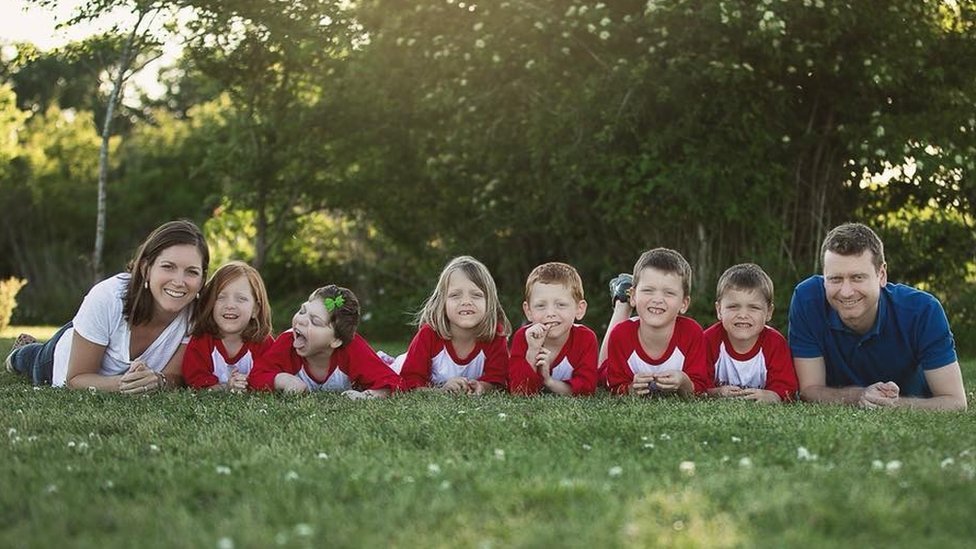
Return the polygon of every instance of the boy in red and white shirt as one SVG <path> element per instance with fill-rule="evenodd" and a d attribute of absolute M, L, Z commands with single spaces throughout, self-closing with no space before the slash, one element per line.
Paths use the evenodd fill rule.
<path fill-rule="evenodd" d="M 716 385 L 708 390 L 708 395 L 764 402 L 792 401 L 799 386 L 787 340 L 776 330 L 766 325 L 773 313 L 773 282 L 759 265 L 748 263 L 733 266 L 726 270 L 719 279 L 717 287 L 716 311 L 719 321 L 705 331 L 709 377 Z"/>
<path fill-rule="evenodd" d="M 597 378 L 597 337 L 591 329 L 573 322 L 583 319 L 587 306 L 579 273 L 566 263 L 550 262 L 536 267 L 527 278 L 523 311 L 531 324 L 522 327 L 514 334 L 509 365 L 509 391 L 514 394 L 536 394 L 543 390 L 562 395 L 590 395 L 595 391 Z"/>
<path fill-rule="evenodd" d="M 385 397 L 403 388 L 401 378 L 382 361 L 366 340 L 356 333 L 360 312 L 358 300 L 350 290 L 332 285 L 314 291 L 292 319 L 292 329 L 281 334 L 267 352 L 258 359 L 248 378 L 250 387 L 257 390 L 280 390 L 285 392 L 342 391 L 345 396 L 353 399 Z"/>
<path fill-rule="evenodd" d="M 633 276 L 633 285 L 627 302 L 616 302 L 601 354 L 610 390 L 615 394 L 656 395 L 677 394 L 685 397 L 704 392 L 710 385 L 706 364 L 706 357 L 702 329 L 693 319 L 679 315 L 687 311 L 690 301 L 692 269 L 679 252 L 665 248 L 656 248 L 643 253 L 635 264 Z M 629 319 L 632 309 L 637 316 Z"/>

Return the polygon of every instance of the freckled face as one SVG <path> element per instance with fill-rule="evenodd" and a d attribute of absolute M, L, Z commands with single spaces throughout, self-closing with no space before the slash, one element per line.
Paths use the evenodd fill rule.
<path fill-rule="evenodd" d="M 456 271 L 449 276 L 445 304 L 447 317 L 451 325 L 452 330 L 470 331 L 476 329 L 485 317 L 487 306 L 487 300 L 484 292 L 462 272 Z"/>
<path fill-rule="evenodd" d="M 649 267 L 642 270 L 638 278 L 637 285 L 633 288 L 630 301 L 642 324 L 655 329 L 665 328 L 672 324 L 678 315 L 685 312 L 690 302 L 690 296 L 685 296 L 681 277 L 676 274 L 662 271 Z"/>
<path fill-rule="evenodd" d="M 250 284 L 246 276 L 239 276 L 223 286 L 218 294 L 214 303 L 213 318 L 223 338 L 229 335 L 238 335 L 244 331 L 256 313 L 256 301 Z"/>
<path fill-rule="evenodd" d="M 529 295 L 531 300 L 523 303 L 523 311 L 530 322 L 544 324 L 550 327 L 546 338 L 558 341 L 569 333 L 575 321 L 580 320 L 586 312 L 586 301 L 577 302 L 571 289 L 562 284 L 549 284 L 537 282 L 532 285 Z"/>

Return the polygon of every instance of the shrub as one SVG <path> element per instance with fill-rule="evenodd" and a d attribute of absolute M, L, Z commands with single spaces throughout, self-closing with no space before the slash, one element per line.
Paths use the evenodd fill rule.
<path fill-rule="evenodd" d="M 0 280 L 0 332 L 8 326 L 14 310 L 17 304 L 16 297 L 21 288 L 27 284 L 27 280 L 13 277 L 4 280 Z"/>

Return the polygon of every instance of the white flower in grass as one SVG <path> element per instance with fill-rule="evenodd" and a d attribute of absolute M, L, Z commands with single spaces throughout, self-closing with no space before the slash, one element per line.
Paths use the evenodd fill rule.
<path fill-rule="evenodd" d="M 499 460 L 504 460 L 505 458 L 505 451 L 502 449 L 495 448 L 497 449 L 494 449 L 494 457 Z"/>
<path fill-rule="evenodd" d="M 498 413 L 497 416 L 498 418 L 504 420 L 506 417 L 507 419 L 507 414 L 503 413 Z"/>
<path fill-rule="evenodd" d="M 739 466 L 742 468 L 751 468 L 753 464 L 751 459 L 748 457 L 742 457 L 739 461 Z"/>
<path fill-rule="evenodd" d="M 644 441 L 650 440 L 649 439 L 649 437 L 647 436 L 641 436 L 641 440 Z"/>
<path fill-rule="evenodd" d="M 882 470 L 886 467 L 883 461 L 876 459 L 872 461 L 872 469 L 875 470 Z"/>
<path fill-rule="evenodd" d="M 87 442 L 83 441 L 79 443 L 78 444 L 77 449 L 80 451 L 86 450 L 89 446 Z"/>
<path fill-rule="evenodd" d="M 609 32 L 604 30 L 599 33 L 599 38 L 602 40 L 606 40 L 610 37 L 610 33 Z"/>
<path fill-rule="evenodd" d="M 583 444 L 581 448 L 587 451 L 588 451 L 592 450 L 592 446 L 588 444 Z"/>
<path fill-rule="evenodd" d="M 44 489 L 45 493 L 51 494 L 55 493 L 59 490 L 58 489 L 57 485 L 53 484 L 48 484 Z"/>
<path fill-rule="evenodd" d="M 728 463 L 726 462 L 730 461 L 730 457 L 727 455 L 723 455 L 722 459 L 721 457 L 721 462 L 724 463 Z"/>
<path fill-rule="evenodd" d="M 644 445 L 643 443 L 643 448 L 647 449 L 651 449 L 655 448 L 655 445 L 652 443 L 645 443 Z"/>
<path fill-rule="evenodd" d="M 74 448 L 76 445 L 77 444 L 73 441 L 69 441 L 67 444 L 67 447 L 70 448 Z"/>
<path fill-rule="evenodd" d="M 609 17 L 605 17 L 601 19 L 600 24 L 601 26 L 605 27 L 611 24 L 612 22 L 610 18 Z"/>
<path fill-rule="evenodd" d="M 898 460 L 892 460 L 885 464 L 885 471 L 889 474 L 897 474 L 902 467 L 902 463 Z"/>
<path fill-rule="evenodd" d="M 216 473 L 220 475 L 230 475 L 231 473 L 231 468 L 227 466 L 222 465 L 218 465 L 215 469 Z"/>
<path fill-rule="evenodd" d="M 288 536 L 285 532 L 280 532 L 276 534 L 275 539 L 275 543 L 278 545 L 283 545 L 287 544 L 288 540 Z"/>
<path fill-rule="evenodd" d="M 110 480 L 106 480 L 103 486 L 104 486 L 105 489 L 110 489 L 114 488 L 114 481 Z"/>
<path fill-rule="evenodd" d="M 294 530 L 296 535 L 300 537 L 309 537 L 313 535 L 313 529 L 311 525 L 304 523 L 300 523 L 295 525 Z"/>
<path fill-rule="evenodd" d="M 292 481 L 296 480 L 300 477 L 299 476 L 296 471 L 288 471 L 285 476 L 285 480 Z"/>
<path fill-rule="evenodd" d="M 801 461 L 814 461 L 818 459 L 818 456 L 809 452 L 809 450 L 802 446 L 797 448 L 797 459 Z"/>
<path fill-rule="evenodd" d="M 27 440 L 29 441 L 27 442 L 33 442 L 37 440 L 38 438 L 38 436 L 34 435 L 30 435 Z"/>
<path fill-rule="evenodd" d="M 407 483 L 414 483 L 415 481 L 415 480 L 411 475 L 410 477 L 409 475 L 404 477 L 404 482 Z"/>
<path fill-rule="evenodd" d="M 951 457 L 941 460 L 940 467 L 944 469 L 954 464 L 954 459 Z"/>
<path fill-rule="evenodd" d="M 472 28 L 474 32 L 478 32 L 482 29 L 484 25 L 482 22 L 477 22 L 479 23 L 475 23 Z"/>
<path fill-rule="evenodd" d="M 662 433 L 659 438 L 661 439 L 659 440 L 669 440 L 672 438 L 666 433 Z"/>
<path fill-rule="evenodd" d="M 475 47 L 481 49 L 485 47 L 485 41 L 482 39 L 477 39 L 475 42 Z"/>
<path fill-rule="evenodd" d="M 217 545 L 217 549 L 234 549 L 234 543 L 232 539 L 227 537 L 223 537 L 218 540 Z"/>
<path fill-rule="evenodd" d="M 682 461 L 679 465 L 679 471 L 684 474 L 692 477 L 695 473 L 696 464 L 692 461 Z"/>
<path fill-rule="evenodd" d="M 451 484 L 449 480 L 444 480 L 440 483 L 439 488 L 440 490 L 445 491 L 451 488 Z"/>
<path fill-rule="evenodd" d="M 621 475 L 623 470 L 622 471 L 622 467 L 618 466 L 612 466 L 608 471 L 608 475 L 612 477 L 617 477 Z"/>
<path fill-rule="evenodd" d="M 732 436 L 731 439 L 732 442 L 735 443 L 741 442 L 742 440 L 741 438 L 736 436 Z"/>
<path fill-rule="evenodd" d="M 441 470 L 440 466 L 438 464 L 434 463 L 430 463 L 427 467 L 428 474 L 432 476 L 436 476 L 436 475 L 440 474 Z"/>
<path fill-rule="evenodd" d="M 150 444 L 149 449 L 150 451 L 155 452 L 159 452 L 160 450 L 159 446 L 158 446 L 155 444 Z"/>
<path fill-rule="evenodd" d="M 324 460 L 330 459 L 327 453 L 323 452 L 319 452 L 317 455 L 317 459 Z"/>
<path fill-rule="evenodd" d="M 8 437 L 12 437 L 17 434 L 17 429 L 13 428 L 9 428 L 7 432 L 8 436 Z"/>

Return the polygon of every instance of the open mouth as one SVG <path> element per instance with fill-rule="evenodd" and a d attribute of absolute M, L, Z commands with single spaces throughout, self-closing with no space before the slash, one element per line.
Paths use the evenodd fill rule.
<path fill-rule="evenodd" d="M 176 299 L 181 299 L 186 296 L 188 292 L 184 290 L 182 291 L 165 288 L 164 287 L 163 292 L 170 297 Z"/>
<path fill-rule="evenodd" d="M 293 348 L 298 349 L 304 348 L 307 342 L 307 338 L 304 333 L 297 329 L 293 328 Z"/>
<path fill-rule="evenodd" d="M 239 314 L 235 313 L 224 313 L 221 315 L 223 319 L 228 320 L 232 320 L 230 321 L 236 320 L 239 318 Z"/>

